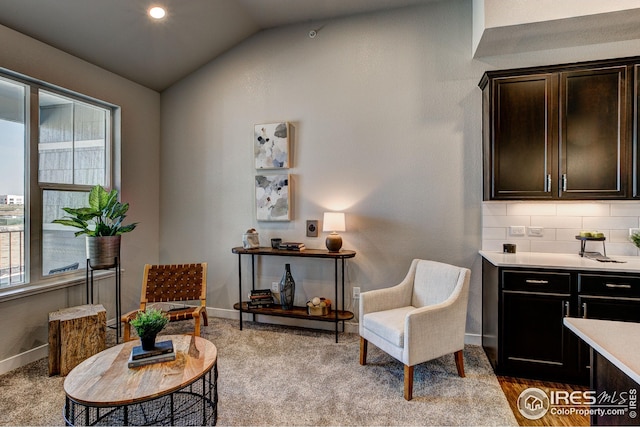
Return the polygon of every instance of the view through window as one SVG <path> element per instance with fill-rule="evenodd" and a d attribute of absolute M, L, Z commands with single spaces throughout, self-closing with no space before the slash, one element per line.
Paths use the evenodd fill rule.
<path fill-rule="evenodd" d="M 26 104 L 28 89 L 25 85 L 0 78 L 0 287 L 25 282 L 25 212 L 24 208 L 25 182 L 25 152 L 27 144 L 26 131 Z"/>
<path fill-rule="evenodd" d="M 0 76 L 0 288 L 32 282 L 37 279 L 86 268 L 85 238 L 75 238 L 76 229 L 51 223 L 66 214 L 61 208 L 86 206 L 90 189 L 97 184 L 109 187 L 111 181 L 112 113 L 113 107 L 26 81 L 15 81 Z M 41 218 L 41 225 L 37 231 L 29 230 L 30 217 Z M 37 158 L 37 170 L 30 173 L 25 165 L 30 164 L 29 153 Z M 29 99 L 37 102 L 37 117 L 30 116 Z M 28 130 L 34 128 L 33 123 L 38 130 L 36 135 L 30 135 Z M 29 189 L 38 188 L 37 194 L 30 193 Z M 29 185 L 37 181 L 37 186 Z M 30 262 L 37 259 L 42 262 Z"/>

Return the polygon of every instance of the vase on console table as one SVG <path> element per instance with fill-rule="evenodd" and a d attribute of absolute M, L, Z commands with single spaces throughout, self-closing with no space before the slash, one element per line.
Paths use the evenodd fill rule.
<path fill-rule="evenodd" d="M 290 268 L 290 264 L 286 263 L 285 266 L 285 272 L 279 284 L 280 300 L 282 309 L 287 310 L 291 309 L 293 306 L 295 287 L 295 282 L 292 276 Z"/>

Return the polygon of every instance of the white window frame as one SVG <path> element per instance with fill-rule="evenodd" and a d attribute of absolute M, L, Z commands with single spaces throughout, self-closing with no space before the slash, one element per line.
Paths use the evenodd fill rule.
<path fill-rule="evenodd" d="M 41 89 L 68 99 L 110 110 L 110 123 L 107 130 L 105 149 L 105 187 L 114 188 L 119 181 L 119 167 L 120 127 L 121 112 L 119 106 L 84 95 L 1 68 L 0 76 L 8 80 L 27 86 L 25 132 L 25 183 L 24 206 L 25 211 L 24 238 L 25 264 L 25 283 L 15 284 L 0 289 L 0 302 L 40 293 L 59 288 L 76 285 L 85 281 L 86 266 L 82 265 L 75 271 L 51 275 L 45 275 L 42 268 L 42 228 L 43 191 L 48 190 L 77 191 L 88 192 L 93 185 L 62 184 L 52 183 L 39 183 L 38 168 L 39 118 L 39 93 Z"/>

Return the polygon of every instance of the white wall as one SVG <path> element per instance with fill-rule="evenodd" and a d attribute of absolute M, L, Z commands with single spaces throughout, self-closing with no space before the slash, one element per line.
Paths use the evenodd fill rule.
<path fill-rule="evenodd" d="M 509 68 L 636 55 L 640 50 L 639 40 L 472 59 L 472 0 L 446 0 L 414 8 L 262 31 L 196 72 L 160 95 L 0 25 L 0 66 L 123 106 L 122 197 L 132 205 L 130 218 L 142 224 L 124 238 L 124 309 L 136 307 L 144 262 L 206 261 L 210 262 L 208 304 L 217 315 L 235 316 L 232 306 L 237 299 L 237 259 L 230 248 L 241 245 L 241 235 L 247 228 L 257 227 L 264 245 L 271 236 L 305 241 L 309 247 L 323 247 L 325 232 L 318 238 L 305 238 L 305 219 L 321 219 L 323 210 L 345 209 L 348 229 L 343 235 L 345 247 L 359 252 L 347 265 L 347 295 L 351 286 L 360 286 L 363 291 L 384 287 L 401 281 L 413 257 L 434 259 L 473 268 L 467 332 L 472 336 L 481 332 L 481 265 L 477 252 L 482 246 L 481 94 L 476 84 L 486 69 Z M 293 163 L 294 220 L 286 223 L 257 223 L 253 199 L 252 133 L 254 124 L 287 120 L 296 126 Z M 21 325 L 0 331 L 0 362 L 45 344 L 47 312 L 82 302 L 84 286 L 0 304 L 0 323 Z M 298 286 L 297 304 L 314 295 L 332 295 L 333 267 L 324 260 L 290 260 Z M 284 258 L 257 261 L 262 287 L 282 276 Z M 106 283 L 99 289 L 107 301 L 113 286 Z M 317 38 L 309 39 L 308 30 L 320 28 Z M 526 214 L 530 220 L 540 214 L 533 210 Z M 504 204 L 505 215 L 513 210 Z"/>
<path fill-rule="evenodd" d="M 476 87 L 483 70 L 471 57 L 471 7 L 468 1 L 446 1 L 415 8 L 263 31 L 162 93 L 162 211 L 161 257 L 164 262 L 209 261 L 208 304 L 237 317 L 231 306 L 238 300 L 237 277 L 238 260 L 230 248 L 241 245 L 242 232 L 253 226 L 259 231 L 263 246 L 273 237 L 306 242 L 308 247 L 323 248 L 326 232 L 318 238 L 305 238 L 305 220 L 321 219 L 324 210 L 345 210 L 348 230 L 342 234 L 345 248 L 357 251 L 355 259 L 348 261 L 347 296 L 354 285 L 365 291 L 396 284 L 404 277 L 413 258 L 432 259 L 473 268 L 468 331 L 480 333 L 480 265 L 477 254 L 480 244 L 481 176 L 481 91 Z M 287 223 L 258 223 L 255 219 L 252 147 L 253 124 L 281 121 L 291 121 L 296 128 L 292 169 L 294 219 Z M 284 262 L 291 262 L 293 275 L 297 282 L 296 305 L 315 295 L 332 296 L 333 264 L 321 261 L 274 258 L 260 260 L 258 267 L 262 287 L 281 277 Z M 308 30 L 321 28 L 314 39 L 308 38 Z"/>
<path fill-rule="evenodd" d="M 486 28 L 501 27 L 579 17 L 580 16 L 604 14 L 635 9 L 640 7 L 640 0 L 609 0 L 605 1 L 597 0 L 564 0 L 560 2 L 552 0 L 519 1 L 514 5 L 513 0 L 483 0 L 483 5 Z"/>
<path fill-rule="evenodd" d="M 123 236 L 123 304 L 128 310 L 138 303 L 143 266 L 145 262 L 157 262 L 159 254 L 159 141 L 160 94 L 143 87 L 5 27 L 0 26 L 0 67 L 121 106 L 122 126 L 122 146 L 118 154 L 121 158 L 121 169 L 118 173 L 122 199 L 131 204 L 128 219 L 141 222 L 135 231 Z M 81 285 L 53 291 L 0 303 L 0 343 L 0 372 L 45 355 L 48 338 L 48 313 L 66 307 L 84 303 L 85 288 L 83 274 Z M 109 318 L 115 318 L 114 280 L 96 281 L 97 301 L 104 303 Z"/>
<path fill-rule="evenodd" d="M 639 39 L 640 0 L 609 0 L 605 2 L 598 0 L 564 0 L 560 2 L 553 0 L 473 0 L 473 54 L 475 58 L 507 55 L 522 52 L 530 52 L 597 44 L 608 42 L 618 42 Z"/>
<path fill-rule="evenodd" d="M 354 285 L 369 291 L 399 282 L 413 257 L 433 259 L 472 268 L 472 279 L 467 331 L 470 337 L 481 333 L 481 265 L 476 251 L 482 247 L 481 97 L 477 84 L 486 69 L 509 68 L 636 55 L 639 40 L 565 48 L 472 59 L 472 0 L 434 2 L 420 7 L 263 31 L 162 93 L 162 223 L 161 256 L 164 261 L 203 260 L 210 262 L 209 303 L 219 315 L 236 316 L 231 307 L 237 300 L 237 260 L 230 249 L 241 244 L 241 234 L 248 228 L 256 226 L 265 245 L 271 237 L 303 241 L 310 247 L 323 247 L 323 238 L 305 238 L 306 219 L 321 219 L 322 211 L 340 209 L 347 213 L 347 230 L 343 235 L 346 247 L 359 253 L 347 266 L 347 296 Z M 252 125 L 282 120 L 293 122 L 296 132 L 292 173 L 294 189 L 294 220 L 288 223 L 257 223 L 253 198 Z M 298 287 L 297 305 L 314 295 L 331 296 L 332 269 L 328 264 L 290 259 Z M 259 285 L 265 287 L 280 278 L 286 259 L 258 260 Z M 307 37 L 308 30 L 321 28 L 314 40 Z M 537 217 L 535 212 L 527 214 L 532 226 Z M 580 227 L 592 224 L 590 219 L 581 220 Z M 356 309 L 349 297 L 347 308 Z M 249 264 L 244 260 L 245 278 Z"/>

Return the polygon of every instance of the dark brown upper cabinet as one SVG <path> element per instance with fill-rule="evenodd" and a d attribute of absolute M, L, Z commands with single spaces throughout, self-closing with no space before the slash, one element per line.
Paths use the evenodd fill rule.
<path fill-rule="evenodd" d="M 632 170 L 632 146 L 631 93 L 630 75 L 635 71 L 631 63 L 612 63 L 610 61 L 524 69 L 486 72 L 480 83 L 483 95 L 484 200 L 623 199 L 631 196 Z"/>

